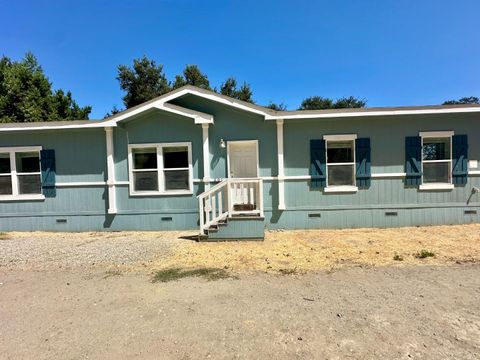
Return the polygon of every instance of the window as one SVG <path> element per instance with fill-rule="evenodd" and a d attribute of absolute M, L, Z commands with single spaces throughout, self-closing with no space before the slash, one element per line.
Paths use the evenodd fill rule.
<path fill-rule="evenodd" d="M 356 190 L 355 181 L 355 143 L 356 135 L 329 135 L 324 137 L 326 144 L 326 156 L 327 178 L 327 185 L 326 192 L 328 188 L 335 189 Z"/>
<path fill-rule="evenodd" d="M 191 193 L 192 189 L 191 143 L 174 143 L 170 144 L 129 145 L 129 159 L 131 171 L 130 182 L 132 195 L 143 195 Z"/>
<path fill-rule="evenodd" d="M 0 198 L 14 199 L 17 198 L 26 198 L 37 195 L 41 195 L 42 190 L 41 181 L 40 158 L 40 152 L 41 148 L 37 147 L 31 147 L 27 148 L 0 148 Z"/>
<path fill-rule="evenodd" d="M 430 185 L 435 184 L 452 184 L 452 153 L 451 148 L 453 132 L 433 132 L 431 133 L 421 133 L 422 141 L 422 171 L 423 175 L 422 180 L 422 184 Z"/>

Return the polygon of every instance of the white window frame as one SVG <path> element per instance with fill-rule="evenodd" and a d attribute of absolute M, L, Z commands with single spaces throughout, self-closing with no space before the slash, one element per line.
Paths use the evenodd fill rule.
<path fill-rule="evenodd" d="M 0 201 L 12 201 L 19 200 L 17 201 L 28 200 L 43 200 L 46 198 L 42 193 L 42 187 L 39 194 L 21 194 L 20 195 L 18 185 L 19 187 L 18 176 L 27 175 L 39 175 L 41 180 L 41 168 L 40 151 L 42 150 L 42 146 L 30 146 L 26 147 L 0 147 L 0 153 L 8 153 L 10 157 L 10 174 L 0 174 L 1 177 L 7 176 L 11 176 L 12 190 L 12 194 L 8 195 L 0 195 Z M 39 158 L 39 172 L 19 173 L 16 168 L 16 153 L 23 153 L 25 152 L 38 152 Z"/>
<path fill-rule="evenodd" d="M 356 161 L 356 153 L 355 148 L 356 144 L 357 134 L 341 134 L 339 135 L 324 135 L 323 138 L 325 142 L 325 148 L 326 178 L 326 187 L 324 188 L 324 192 L 334 192 L 332 193 L 341 192 L 357 192 L 358 188 L 356 185 L 355 167 Z M 353 162 L 339 163 L 328 163 L 328 141 L 332 142 L 343 141 L 353 141 Z M 329 185 L 328 172 L 328 166 L 336 166 L 339 165 L 353 165 L 353 185 Z"/>
<path fill-rule="evenodd" d="M 421 161 L 422 183 L 419 187 L 420 190 L 449 190 L 454 188 L 454 185 L 452 181 L 452 144 L 452 138 L 454 134 L 454 131 L 423 131 L 418 133 L 421 138 Z M 429 138 L 449 138 L 450 149 L 449 153 L 451 157 L 447 160 L 423 160 L 423 148 L 424 140 Z M 429 183 L 423 184 L 423 171 L 424 163 L 449 163 L 449 182 L 443 183 Z"/>
<path fill-rule="evenodd" d="M 129 187 L 131 196 L 147 196 L 170 195 L 189 195 L 193 194 L 193 176 L 192 151 L 191 142 L 176 142 L 174 143 L 160 143 L 138 144 L 128 144 L 128 151 L 129 175 Z M 134 171 L 133 152 L 134 149 L 141 149 L 143 148 L 155 148 L 157 157 L 157 168 L 150 170 L 139 170 L 142 171 L 157 171 L 158 183 L 158 191 L 135 191 L 134 186 L 134 179 L 133 175 Z M 163 164 L 163 149 L 168 147 L 187 147 L 188 155 L 188 168 L 178 168 L 164 169 Z M 183 170 L 189 170 L 189 190 L 165 190 L 165 184 L 164 171 Z"/>

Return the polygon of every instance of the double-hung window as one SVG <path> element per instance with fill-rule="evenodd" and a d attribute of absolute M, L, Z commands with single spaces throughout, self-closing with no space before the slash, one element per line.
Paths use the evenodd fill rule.
<path fill-rule="evenodd" d="M 448 186 L 452 186 L 452 140 L 453 132 L 447 131 L 443 132 L 421 132 L 420 134 L 422 141 L 422 183 L 423 187 Z"/>
<path fill-rule="evenodd" d="M 130 180 L 131 195 L 150 195 L 173 194 L 191 194 L 193 188 L 191 147 L 191 143 L 166 143 L 164 144 L 152 144 L 130 145 L 129 150 Z"/>
<path fill-rule="evenodd" d="M 325 135 L 324 137 L 326 150 L 326 164 L 327 186 L 324 191 L 356 191 L 355 166 L 355 145 L 356 135 Z"/>
<path fill-rule="evenodd" d="M 0 199 L 21 199 L 35 197 L 41 197 L 42 192 L 40 162 L 40 153 L 41 147 L 19 147 L 15 148 L 0 148 Z"/>

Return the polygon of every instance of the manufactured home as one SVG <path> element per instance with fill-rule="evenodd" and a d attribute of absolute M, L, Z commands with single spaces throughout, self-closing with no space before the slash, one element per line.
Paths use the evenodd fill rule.
<path fill-rule="evenodd" d="M 480 105 L 432 106 L 298 111 L 276 111 L 234 99 L 192 86 L 186 86 L 103 120 L 0 124 L 0 230 L 97 231 L 197 229 L 202 238 L 221 239 L 263 238 L 264 229 L 290 229 L 383 227 L 480 222 Z"/>

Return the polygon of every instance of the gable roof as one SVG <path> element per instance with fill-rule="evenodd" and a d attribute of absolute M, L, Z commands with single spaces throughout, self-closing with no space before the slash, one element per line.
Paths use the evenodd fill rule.
<path fill-rule="evenodd" d="M 209 123 L 214 123 L 214 116 L 209 114 L 176 105 L 168 102 L 186 95 L 193 95 L 242 110 L 258 114 L 264 116 L 265 120 L 307 119 L 324 118 L 378 116 L 403 115 L 480 112 L 480 104 L 452 105 L 411 106 L 389 107 L 358 108 L 340 109 L 310 110 L 278 111 L 262 106 L 229 97 L 215 92 L 190 85 L 186 85 L 148 101 L 128 109 L 102 120 L 51 121 L 24 123 L 0 123 L 0 131 L 37 130 L 82 128 L 115 127 L 120 122 L 151 109 L 158 109 L 193 119 L 196 124 Z"/>

